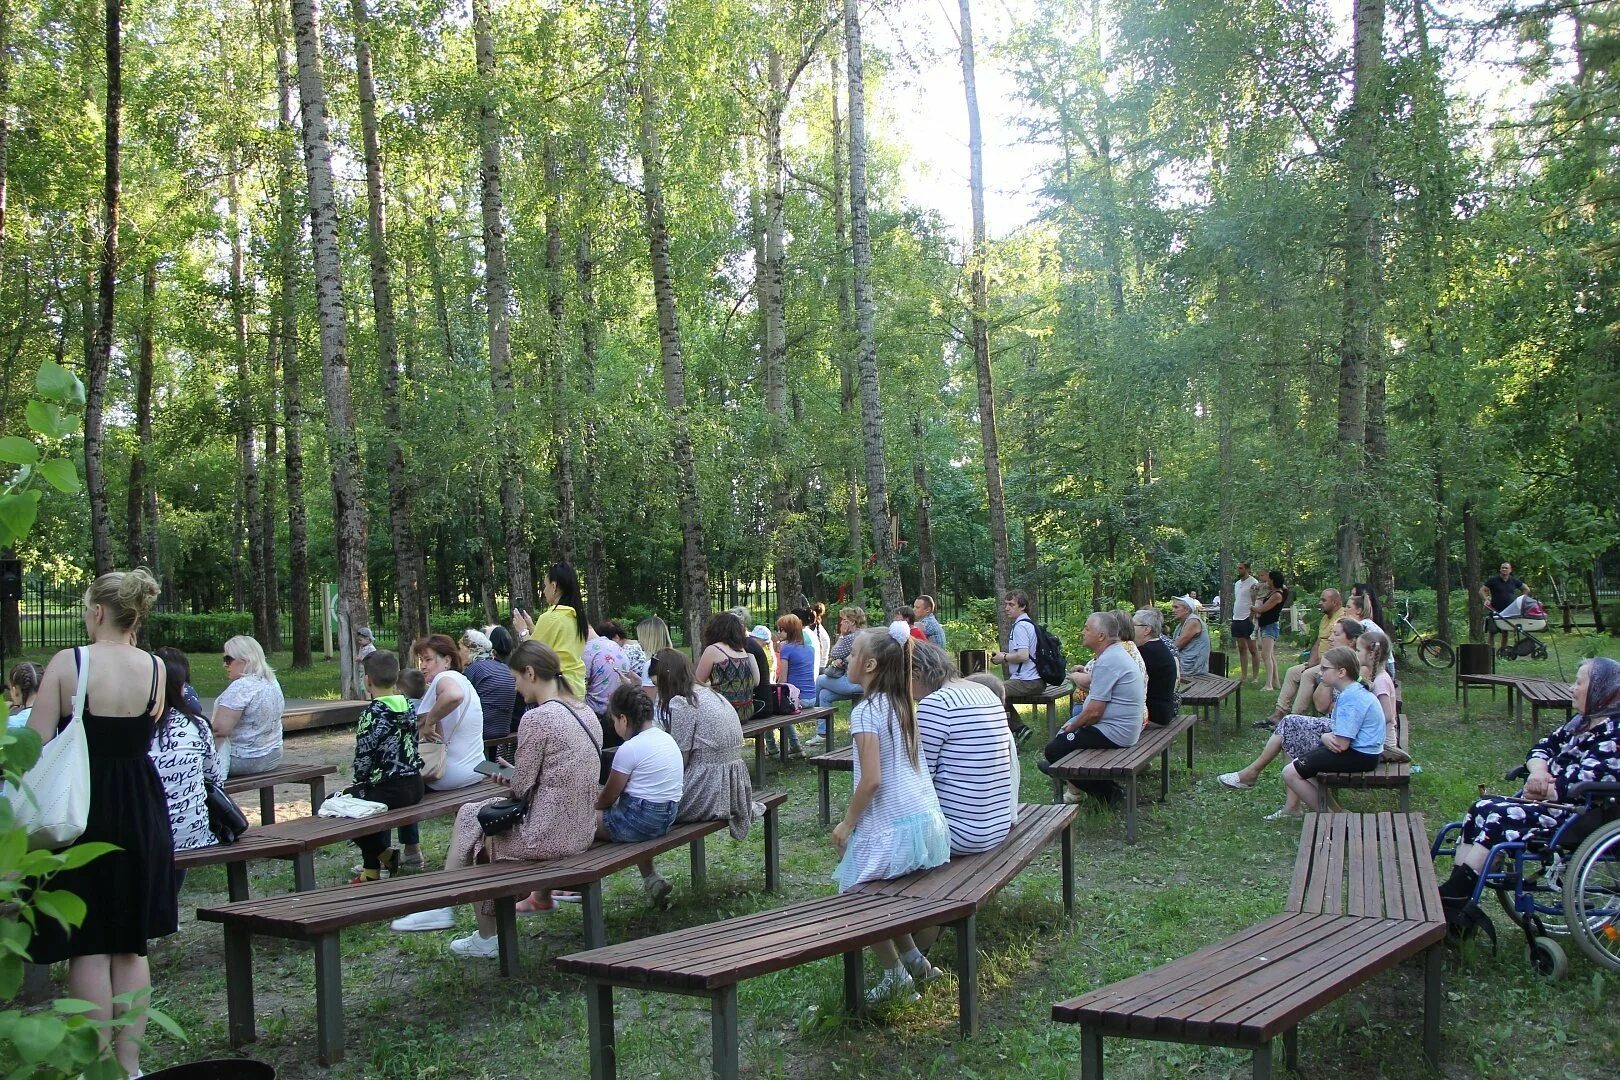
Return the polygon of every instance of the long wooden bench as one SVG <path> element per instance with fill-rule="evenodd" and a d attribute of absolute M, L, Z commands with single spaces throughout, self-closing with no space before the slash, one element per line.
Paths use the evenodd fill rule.
<path fill-rule="evenodd" d="M 1066 681 L 1061 684 L 1044 686 L 1040 692 L 1029 694 L 1007 694 L 1006 701 L 1010 706 L 1031 705 L 1038 708 L 1044 705 L 1047 723 L 1047 741 L 1054 737 L 1058 728 L 1056 709 L 1056 702 L 1067 699 L 1072 703 L 1075 688 L 1072 683 Z"/>
<path fill-rule="evenodd" d="M 1318 810 L 1324 813 L 1328 811 L 1329 791 L 1341 789 L 1393 789 L 1398 793 L 1399 808 L 1402 813 L 1409 812 L 1411 772 L 1411 763 L 1380 762 L 1374 769 L 1362 772 L 1318 774 L 1320 796 Z M 1397 746 L 1410 754 L 1410 731 L 1407 717 L 1402 714 L 1397 716 Z"/>
<path fill-rule="evenodd" d="M 284 732 L 293 732 L 330 727 L 354 725 L 369 706 L 369 701 L 339 701 L 298 701 L 286 703 L 282 717 L 282 728 Z"/>
<path fill-rule="evenodd" d="M 960 1025 L 965 1036 L 977 1029 L 976 913 L 1056 835 L 1063 840 L 1063 892 L 1066 913 L 1072 914 L 1072 824 L 1078 811 L 1072 806 L 1024 807 L 1009 838 L 993 852 L 954 858 L 946 866 L 887 882 L 871 883 L 850 892 L 559 958 L 558 968 L 586 978 L 591 1077 L 595 1080 L 616 1076 L 613 992 L 615 985 L 710 998 L 714 1076 L 731 1080 L 742 1075 L 738 1043 L 737 985 L 748 979 L 842 954 L 845 1007 L 858 1016 L 865 1008 L 863 949 L 877 942 L 932 926 L 949 925 L 956 927 Z"/>
<path fill-rule="evenodd" d="M 816 756 L 810 759 L 810 763 L 818 769 L 818 815 L 820 823 L 825 826 L 830 824 L 830 773 L 836 771 L 853 773 L 854 757 L 854 748 L 852 744 L 838 750 Z"/>
<path fill-rule="evenodd" d="M 729 826 L 725 820 L 679 824 L 657 840 L 631 844 L 598 843 L 580 855 L 545 862 L 502 861 L 381 881 L 361 887 L 347 886 L 199 909 L 197 919 L 221 924 L 224 930 L 229 1038 L 234 1048 L 256 1039 L 252 957 L 253 935 L 311 942 L 314 946 L 318 1056 L 324 1066 L 341 1060 L 344 1052 L 340 935 L 344 929 L 384 921 L 435 908 L 492 901 L 495 905 L 501 975 L 515 974 L 518 944 L 515 903 L 530 892 L 541 889 L 580 888 L 586 947 L 603 947 L 606 936 L 601 884 L 613 874 L 683 845 L 691 847 L 694 886 L 706 881 L 704 838 Z M 776 816 L 786 794 L 771 793 L 758 796 L 765 807 L 764 834 L 766 886 L 774 892 L 779 880 L 779 830 Z"/>
<path fill-rule="evenodd" d="M 275 787 L 282 784 L 307 784 L 310 792 L 311 813 L 317 811 L 325 799 L 326 778 L 336 774 L 337 769 L 330 765 L 296 765 L 283 767 L 267 773 L 227 778 L 222 787 L 227 794 L 235 794 L 257 790 L 259 797 L 261 825 L 273 824 L 276 818 Z"/>
<path fill-rule="evenodd" d="M 1126 839 L 1134 844 L 1137 824 L 1137 801 L 1138 777 L 1151 766 L 1155 758 L 1159 759 L 1161 775 L 1160 802 L 1168 798 L 1170 751 L 1176 738 L 1185 732 L 1188 770 L 1192 769 L 1197 715 L 1186 711 L 1168 725 L 1149 725 L 1134 746 L 1125 748 L 1077 750 L 1053 763 L 1048 770 L 1053 782 L 1054 800 L 1061 800 L 1063 782 L 1084 779 L 1099 778 L 1124 781 L 1126 786 Z"/>
<path fill-rule="evenodd" d="M 1424 1051 L 1431 1064 L 1438 1062 L 1441 971 L 1439 947 L 1446 931 L 1421 815 L 1306 815 L 1287 911 L 1181 959 L 1053 1006 L 1053 1020 L 1082 1025 L 1081 1070 L 1082 1080 L 1101 1080 L 1104 1037 L 1199 1043 L 1251 1050 L 1256 1080 L 1271 1077 L 1273 1039 L 1283 1036 L 1287 1068 L 1297 1070 L 1297 1026 L 1301 1020 L 1378 974 L 1421 952 L 1424 959 Z"/>
<path fill-rule="evenodd" d="M 446 791 L 429 791 L 421 802 L 363 819 L 302 817 L 250 829 L 231 845 L 217 844 L 175 853 L 174 866 L 181 870 L 222 864 L 226 867 L 229 898 L 235 902 L 248 899 L 248 863 L 261 859 L 290 859 L 293 863 L 295 891 L 304 892 L 315 888 L 314 853 L 321 848 L 404 825 L 454 814 L 464 803 L 505 795 L 509 790 L 488 780 L 469 787 Z"/>
<path fill-rule="evenodd" d="M 1180 691 L 1180 701 L 1183 708 L 1192 707 L 1199 709 L 1207 719 L 1213 717 L 1217 748 L 1222 746 L 1224 739 L 1221 713 L 1224 700 L 1235 695 L 1235 731 L 1242 731 L 1242 685 L 1240 681 L 1212 673 L 1205 673 L 1188 677 L 1186 688 Z"/>
<path fill-rule="evenodd" d="M 773 733 L 778 736 L 780 762 L 785 766 L 788 759 L 788 747 L 784 735 L 787 728 L 826 720 L 828 725 L 827 746 L 831 747 L 835 739 L 834 707 L 810 707 L 793 714 L 754 718 L 742 725 L 743 738 L 754 742 L 755 760 L 753 782 L 756 786 L 763 786 L 767 753 L 767 737 Z"/>
<path fill-rule="evenodd" d="M 1524 711 L 1527 700 L 1531 709 L 1530 724 L 1539 728 L 1539 714 L 1544 709 L 1563 711 L 1566 721 L 1573 713 L 1572 689 L 1570 685 L 1539 677 L 1508 674 L 1484 673 L 1459 676 L 1464 702 L 1464 716 L 1468 715 L 1467 694 L 1470 687 L 1506 688 L 1507 694 L 1507 706 L 1518 727 L 1524 727 Z"/>

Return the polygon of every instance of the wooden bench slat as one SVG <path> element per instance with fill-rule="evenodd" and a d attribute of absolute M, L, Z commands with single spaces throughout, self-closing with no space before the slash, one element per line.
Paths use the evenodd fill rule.
<path fill-rule="evenodd" d="M 1112 777 L 1143 772 L 1198 720 L 1195 714 L 1183 713 L 1170 725 L 1148 727 L 1134 746 L 1125 748 L 1085 749 L 1072 752 L 1051 765 L 1050 772 L 1065 779 L 1097 777 Z"/>
<path fill-rule="evenodd" d="M 304 783 L 315 778 L 335 775 L 338 769 L 331 765 L 303 765 L 283 767 L 266 773 L 246 776 L 228 777 L 222 785 L 223 791 L 233 794 L 256 790 L 269 786 Z"/>
<path fill-rule="evenodd" d="M 1399 874 L 1395 840 L 1395 815 L 1381 812 L 1377 817 L 1379 869 L 1381 877 L 1381 890 L 1384 916 L 1396 919 L 1406 919 L 1405 892 L 1401 885 Z"/>
<path fill-rule="evenodd" d="M 1019 819 L 1005 841 L 994 850 L 978 854 L 955 856 L 943 867 L 916 872 L 900 878 L 866 883 L 853 891 L 930 898 L 948 897 L 971 899 L 977 908 L 1020 873 L 1051 841 L 1072 824 L 1078 814 L 1078 807 L 1071 805 L 1024 805 L 1021 810 Z"/>
<path fill-rule="evenodd" d="M 1314 851 L 1317 831 L 1321 820 L 1320 815 L 1308 814 L 1304 817 L 1293 876 L 1285 911 L 1298 911 L 1303 910 L 1305 888 L 1309 878 L 1309 871 Z"/>

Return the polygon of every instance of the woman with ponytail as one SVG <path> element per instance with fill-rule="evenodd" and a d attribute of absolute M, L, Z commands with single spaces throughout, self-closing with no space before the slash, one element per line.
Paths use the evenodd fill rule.
<path fill-rule="evenodd" d="M 892 878 L 949 861 L 950 833 L 920 753 L 918 728 L 911 693 L 913 639 L 907 633 L 873 628 L 857 635 L 848 664 L 849 678 L 863 688 L 864 697 L 850 715 L 854 752 L 854 789 L 845 816 L 832 833 L 841 858 L 834 877 L 843 893 L 866 881 Z M 879 984 L 868 992 L 868 1001 L 875 1004 L 893 998 L 916 999 L 915 982 L 933 980 L 939 973 L 916 947 L 909 934 L 873 946 L 886 972 Z"/>

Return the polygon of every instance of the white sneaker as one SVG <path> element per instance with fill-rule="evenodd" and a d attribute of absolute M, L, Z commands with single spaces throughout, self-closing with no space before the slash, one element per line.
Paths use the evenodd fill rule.
<path fill-rule="evenodd" d="M 445 930 L 452 928 L 454 924 L 453 908 L 445 908 L 431 909 L 411 914 L 392 921 L 389 928 L 397 932 L 411 932 Z"/>
<path fill-rule="evenodd" d="M 450 944 L 450 950 L 458 956 L 473 958 L 497 958 L 499 951 L 499 935 L 486 938 L 476 930 L 466 936 L 453 940 Z"/>
<path fill-rule="evenodd" d="M 1269 822 L 1273 822 L 1298 819 L 1303 817 L 1303 814 L 1289 812 L 1285 809 L 1279 809 L 1270 814 L 1265 816 L 1263 820 Z"/>
<path fill-rule="evenodd" d="M 903 968 L 885 971 L 883 978 L 865 994 L 868 1005 L 877 1005 L 892 1001 L 919 1001 L 920 997 L 916 990 L 912 977 Z"/>
<path fill-rule="evenodd" d="M 817 735 L 803 741 L 801 745 L 803 750 L 809 751 L 822 749 L 825 745 L 825 737 Z"/>
<path fill-rule="evenodd" d="M 1240 772 L 1227 772 L 1219 775 L 1217 779 L 1220 784 L 1228 788 L 1236 790 L 1247 790 L 1252 789 L 1254 785 L 1243 781 Z"/>

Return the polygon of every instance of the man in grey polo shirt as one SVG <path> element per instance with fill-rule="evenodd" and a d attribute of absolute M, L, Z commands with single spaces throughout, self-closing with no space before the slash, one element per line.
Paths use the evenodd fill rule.
<path fill-rule="evenodd" d="M 1045 773 L 1051 764 L 1079 749 L 1123 748 L 1134 745 L 1140 737 L 1146 700 L 1146 687 L 1140 666 L 1120 644 L 1111 619 L 1099 612 L 1087 619 L 1082 642 L 1094 655 L 1089 672 L 1077 670 L 1069 678 L 1087 695 L 1083 707 L 1068 720 L 1044 750 L 1044 760 L 1037 765 Z M 1100 778 L 1078 780 L 1073 786 L 1112 806 L 1124 800 L 1123 790 L 1112 779 Z"/>

